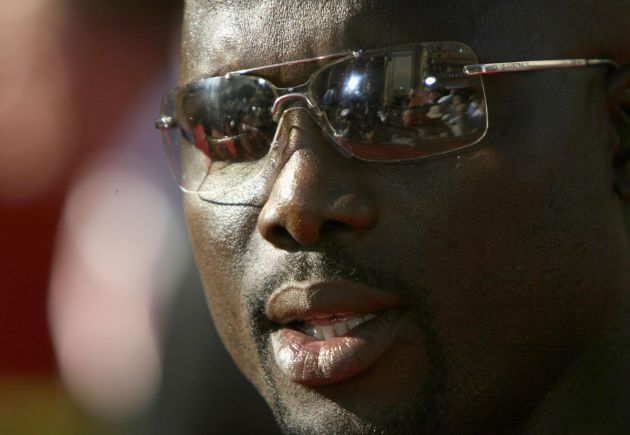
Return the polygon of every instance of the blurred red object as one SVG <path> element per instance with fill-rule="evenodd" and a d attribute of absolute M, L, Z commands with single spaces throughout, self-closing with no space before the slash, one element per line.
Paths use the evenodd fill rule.
<path fill-rule="evenodd" d="M 157 70 L 165 67 L 172 40 L 172 33 L 164 30 L 178 21 L 178 1 L 91 1 L 24 0 L 4 6 L 0 22 L 0 39 L 11 42 L 0 47 L 0 62 L 3 66 L 0 88 L 0 133 L 2 137 L 0 161 L 0 308 L 0 375 L 51 375 L 55 373 L 54 359 L 47 326 L 47 291 L 56 232 L 67 189 L 74 171 L 92 152 L 108 143 L 111 126 L 127 115 L 127 106 L 145 81 Z"/>

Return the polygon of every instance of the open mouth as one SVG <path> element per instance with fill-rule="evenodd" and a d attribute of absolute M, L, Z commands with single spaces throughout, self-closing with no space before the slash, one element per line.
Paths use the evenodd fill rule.
<path fill-rule="evenodd" d="M 325 385 L 342 382 L 364 372 L 382 356 L 395 338 L 400 324 L 404 317 L 399 300 L 390 293 L 344 281 L 287 286 L 273 293 L 269 299 L 266 308 L 268 318 L 279 325 L 279 329 L 271 334 L 271 341 L 275 362 L 281 373 L 295 382 L 307 385 Z"/>
<path fill-rule="evenodd" d="M 358 314 L 348 313 L 346 314 L 327 314 L 294 322 L 288 325 L 291 328 L 299 331 L 317 340 L 327 340 L 336 337 L 344 336 L 355 328 L 364 323 L 377 317 L 378 313 Z"/>

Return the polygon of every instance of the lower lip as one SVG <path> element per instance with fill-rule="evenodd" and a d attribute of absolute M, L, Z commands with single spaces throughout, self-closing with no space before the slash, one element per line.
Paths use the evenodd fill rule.
<path fill-rule="evenodd" d="M 341 382 L 356 376 L 370 368 L 386 351 L 395 337 L 399 326 L 402 320 L 401 310 L 391 309 L 382 313 L 372 320 L 368 321 L 353 329 L 343 336 L 320 341 L 295 330 L 284 328 L 272 334 L 271 338 L 272 346 L 276 363 L 280 370 L 294 382 L 306 385 L 327 385 Z"/>

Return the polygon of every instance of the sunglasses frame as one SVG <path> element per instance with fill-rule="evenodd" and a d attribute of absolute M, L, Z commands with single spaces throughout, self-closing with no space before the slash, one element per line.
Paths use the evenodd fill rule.
<path fill-rule="evenodd" d="M 495 63 L 472 64 L 463 66 L 463 73 L 468 76 L 480 76 L 504 73 L 524 72 L 566 68 L 576 68 L 596 66 L 610 66 L 618 68 L 619 64 L 611 59 L 603 58 L 572 58 L 570 59 L 538 60 L 518 61 Z M 373 50 L 367 51 L 361 50 L 357 51 L 347 51 L 314 57 L 295 60 L 229 72 L 225 75 L 248 75 L 253 73 L 270 69 L 343 58 L 353 57 L 358 59 L 361 55 L 368 53 Z M 174 116 L 162 116 L 155 121 L 155 129 L 165 129 L 174 128 L 178 126 Z M 393 48 L 393 46 L 374 50 L 375 51 Z M 424 43 L 414 43 L 419 45 Z"/>
<path fill-rule="evenodd" d="M 155 127 L 165 133 L 169 130 L 180 127 L 175 115 L 165 114 L 165 107 L 171 106 L 178 91 L 203 80 L 222 77 L 226 79 L 236 76 L 247 76 L 252 78 L 265 80 L 272 88 L 276 96 L 271 110 L 272 118 L 276 125 L 276 133 L 270 147 L 275 145 L 277 135 L 285 114 L 291 110 L 301 109 L 309 114 L 340 153 L 346 157 L 354 157 L 360 160 L 369 161 L 392 162 L 423 160 L 437 158 L 469 148 L 483 139 L 489 127 L 487 108 L 485 114 L 485 129 L 475 140 L 460 147 L 424 156 L 412 157 L 403 157 L 396 159 L 371 159 L 357 155 L 340 140 L 340 135 L 327 118 L 321 108 L 313 99 L 310 86 L 313 78 L 325 70 L 338 63 L 351 59 L 358 59 L 368 54 L 392 50 L 405 46 L 416 46 L 453 43 L 458 44 L 470 51 L 471 55 L 476 59 L 474 50 L 465 44 L 457 42 L 427 42 L 423 43 L 406 44 L 364 51 L 347 51 L 244 69 L 229 72 L 222 76 L 203 77 L 187 84 L 173 89 L 164 97 L 162 105 L 162 116 L 155 121 Z M 468 64 L 462 67 L 463 76 L 479 77 L 482 95 L 485 101 L 485 91 L 482 76 L 504 73 L 524 72 L 554 69 L 591 67 L 592 66 L 606 66 L 619 67 L 617 63 L 610 59 L 602 58 L 575 58 L 571 59 L 537 60 L 511 62 Z M 293 87 L 278 87 L 269 80 L 254 75 L 256 72 L 322 61 L 330 61 L 313 72 L 304 83 Z M 284 104 L 301 99 L 308 107 L 290 107 L 283 111 Z M 182 189 L 186 190 L 178 181 Z"/>

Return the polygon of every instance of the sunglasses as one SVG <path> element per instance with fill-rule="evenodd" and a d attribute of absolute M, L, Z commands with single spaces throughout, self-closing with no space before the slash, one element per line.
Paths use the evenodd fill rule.
<path fill-rule="evenodd" d="M 283 119 L 293 111 L 306 111 L 321 129 L 323 136 L 345 156 L 371 162 L 394 162 L 432 158 L 460 152 L 478 143 L 486 134 L 488 127 L 488 113 L 482 76 L 497 73 L 617 64 L 609 59 L 573 59 L 479 64 L 471 48 L 459 42 L 428 42 L 402 45 L 366 51 L 346 52 L 231 72 L 223 76 L 203 78 L 172 90 L 163 98 L 161 114 L 155 125 L 161 130 L 174 177 L 183 191 L 203 193 L 210 200 L 228 200 L 251 187 L 260 176 L 270 176 L 279 166 L 287 142 L 280 133 Z M 254 73 L 313 62 L 326 63 L 311 75 L 305 83 L 295 87 L 281 88 Z"/>

